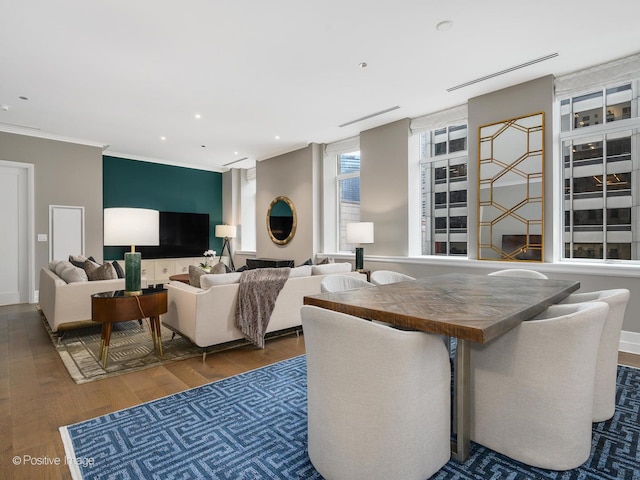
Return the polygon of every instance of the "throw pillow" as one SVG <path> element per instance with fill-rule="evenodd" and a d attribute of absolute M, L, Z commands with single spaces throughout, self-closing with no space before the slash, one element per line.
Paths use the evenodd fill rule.
<path fill-rule="evenodd" d="M 244 265 L 242 266 L 237 269 L 236 268 L 236 272 L 242 272 L 248 269 L 247 265 Z"/>
<path fill-rule="evenodd" d="M 63 271 L 61 277 L 66 283 L 71 284 L 69 283 L 87 282 L 88 278 L 86 273 L 84 269 L 77 267 L 73 266 L 69 267 Z"/>
<path fill-rule="evenodd" d="M 108 262 L 102 265 L 96 266 L 97 265 L 89 259 L 85 261 L 84 268 L 85 271 L 89 280 L 90 281 L 109 280 L 113 279 L 117 279 L 117 275 L 113 266 Z"/>
<path fill-rule="evenodd" d="M 84 268 L 84 263 L 87 259 L 88 258 L 82 255 L 69 255 L 69 257 L 68 261 L 72 263 L 75 267 Z"/>
<path fill-rule="evenodd" d="M 123 278 L 126 276 L 122 267 L 118 262 L 114 260 L 112 263 L 117 275 L 117 278 Z"/>
<path fill-rule="evenodd" d="M 62 272 L 72 265 L 71 262 L 65 261 L 61 261 L 57 263 L 55 267 L 55 271 L 56 275 L 62 278 L 61 276 Z"/>
<path fill-rule="evenodd" d="M 189 268 L 189 279 L 190 285 L 194 287 L 201 288 L 200 279 L 201 276 L 207 274 L 205 270 L 198 266 L 190 265 Z"/>
<path fill-rule="evenodd" d="M 305 261 L 305 262 L 298 266 L 313 265 L 312 259 L 310 258 Z"/>
<path fill-rule="evenodd" d="M 212 275 L 213 274 L 220 274 L 229 273 L 225 264 L 219 261 L 216 265 L 215 264 L 211 270 Z"/>
<path fill-rule="evenodd" d="M 332 258 L 330 258 L 326 257 L 316 264 L 319 265 L 333 264 L 336 261 Z"/>

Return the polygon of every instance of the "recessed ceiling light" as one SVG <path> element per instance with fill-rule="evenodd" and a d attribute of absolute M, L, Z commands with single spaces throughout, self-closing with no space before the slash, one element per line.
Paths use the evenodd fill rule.
<path fill-rule="evenodd" d="M 201 117 L 201 115 L 199 114 L 195 114 L 195 119 L 200 119 Z"/>
<path fill-rule="evenodd" d="M 0 105 L 0 110 L 5 111 L 6 111 L 10 110 L 10 106 L 6 105 L 2 104 L 4 105 Z"/>
<path fill-rule="evenodd" d="M 357 65 L 361 68 L 365 68 L 369 65 L 365 62 L 361 62 Z"/>
<path fill-rule="evenodd" d="M 436 26 L 437 31 L 445 31 L 449 30 L 454 27 L 453 26 L 453 22 L 449 20 L 439 22 Z"/>
<path fill-rule="evenodd" d="M 236 151 L 235 150 L 234 155 L 238 155 L 238 152 Z"/>
<path fill-rule="evenodd" d="M 24 100 L 28 100 L 28 97 L 24 96 L 19 96 L 19 99 Z"/>
<path fill-rule="evenodd" d="M 201 145 L 202 148 L 206 148 L 206 145 Z"/>
<path fill-rule="evenodd" d="M 160 138 L 163 142 L 164 140 L 165 142 L 166 138 L 165 136 L 161 136 Z"/>
<path fill-rule="evenodd" d="M 280 139 L 280 136 L 276 135 L 275 138 L 276 140 Z"/>

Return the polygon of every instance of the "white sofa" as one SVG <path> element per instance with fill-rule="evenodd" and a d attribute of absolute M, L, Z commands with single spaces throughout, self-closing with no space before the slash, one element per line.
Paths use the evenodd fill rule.
<path fill-rule="evenodd" d="M 205 288 L 197 288 L 175 280 L 165 285 L 168 290 L 168 312 L 160 318 L 163 324 L 175 332 L 188 339 L 197 346 L 204 348 L 244 338 L 241 332 L 235 325 L 235 315 L 239 286 L 238 282 L 240 274 L 236 273 L 214 275 L 205 275 L 201 277 L 201 282 L 206 285 L 206 279 L 212 279 L 218 283 Z M 351 264 L 343 263 L 292 268 L 292 274 L 278 295 L 266 333 L 301 326 L 300 308 L 303 304 L 303 296 L 321 294 L 320 283 L 328 274 L 337 273 L 366 277 L 360 273 L 351 271 Z M 224 283 L 227 278 L 231 283 Z"/>
<path fill-rule="evenodd" d="M 76 281 L 68 283 L 49 268 L 42 268 L 40 272 L 39 285 L 39 305 L 53 332 L 63 329 L 76 328 L 86 322 L 91 320 L 91 294 L 125 289 L 125 278 L 108 280 L 84 281 Z M 143 276 L 141 284 L 144 289 L 147 285 L 147 281 Z"/>

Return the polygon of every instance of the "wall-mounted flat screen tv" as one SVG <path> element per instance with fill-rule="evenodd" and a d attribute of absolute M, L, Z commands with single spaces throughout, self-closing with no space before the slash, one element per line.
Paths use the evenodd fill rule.
<path fill-rule="evenodd" d="M 160 211 L 159 216 L 159 246 L 142 246 L 135 248 L 142 253 L 142 258 L 168 258 L 191 257 L 201 257 L 204 251 L 209 249 L 209 214 L 196 213 L 164 212 Z"/>

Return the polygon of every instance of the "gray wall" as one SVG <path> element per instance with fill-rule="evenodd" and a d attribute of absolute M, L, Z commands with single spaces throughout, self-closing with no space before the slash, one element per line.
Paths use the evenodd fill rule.
<path fill-rule="evenodd" d="M 83 206 L 85 210 L 85 253 L 93 256 L 102 262 L 103 231 L 102 200 L 102 148 L 0 132 L 0 160 L 34 164 L 35 233 L 49 233 L 49 205 Z M 40 269 L 48 264 L 49 243 L 35 241 L 34 277 L 36 289 L 38 284 L 38 277 Z"/>
<path fill-rule="evenodd" d="M 374 223 L 374 244 L 364 246 L 366 254 L 393 255 L 408 255 L 409 216 L 408 195 L 409 177 L 409 119 L 404 119 L 379 127 L 361 132 L 360 137 L 361 167 L 360 178 L 361 191 L 360 220 Z"/>
<path fill-rule="evenodd" d="M 553 229 L 553 167 L 553 121 L 554 79 L 552 74 L 544 77 L 474 98 L 468 99 L 468 197 L 469 205 L 468 214 L 469 258 L 477 258 L 477 230 L 478 164 L 478 144 L 479 130 L 481 126 L 541 112 L 544 112 L 545 132 L 544 148 L 545 152 L 545 206 L 544 235 L 546 239 L 553 239 L 556 234 Z M 552 241 L 545 241 L 545 260 L 552 261 Z"/>
<path fill-rule="evenodd" d="M 314 191 L 318 184 L 317 177 L 319 170 L 318 165 L 321 159 L 320 145 L 312 144 L 302 149 L 258 162 L 256 168 L 256 258 L 293 259 L 297 265 L 314 256 L 318 235 L 318 227 L 314 213 L 317 209 L 318 194 Z M 272 242 L 266 229 L 266 214 L 271 201 L 278 196 L 287 196 L 293 203 L 297 213 L 297 229 L 294 237 L 289 244 L 280 246 Z"/>

